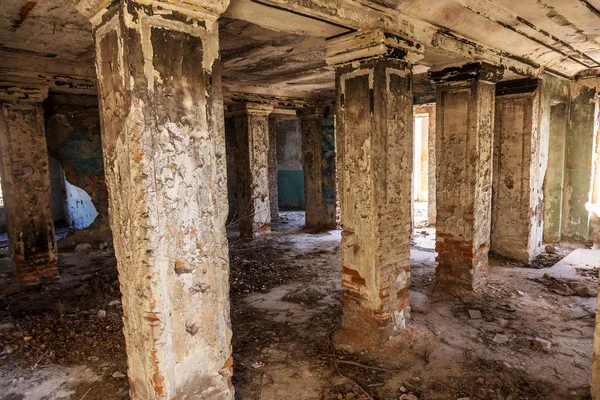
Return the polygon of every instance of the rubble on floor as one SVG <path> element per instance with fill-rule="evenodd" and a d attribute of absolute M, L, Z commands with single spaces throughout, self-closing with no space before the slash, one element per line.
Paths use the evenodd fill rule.
<path fill-rule="evenodd" d="M 593 297 L 564 296 L 551 292 L 540 280 L 549 269 L 509 268 L 500 260 L 492 260 L 488 285 L 482 290 L 450 296 L 435 287 L 435 253 L 431 251 L 434 232 L 420 237 L 418 247 L 411 250 L 411 319 L 407 330 L 380 348 L 356 348 L 335 339 L 341 320 L 340 231 L 313 233 L 303 228 L 303 212 L 286 212 L 273 227 L 273 233 L 251 242 L 232 242 L 230 280 L 236 398 L 274 400 L 284 399 L 307 400 L 371 399 L 390 400 L 582 399 L 589 394 L 595 303 Z M 128 385 L 116 266 L 112 250 L 93 248 L 86 252 L 60 253 L 61 281 L 36 290 L 17 292 L 5 283 L 10 282 L 10 262 L 0 257 L 0 285 L 4 285 L 0 303 L 0 392 L 18 398 L 44 399 L 36 394 L 59 387 L 68 399 L 127 399 Z M 597 284 L 592 275 L 580 275 L 571 264 L 567 278 Z M 599 266 L 595 262 L 578 266 L 589 271 Z"/>

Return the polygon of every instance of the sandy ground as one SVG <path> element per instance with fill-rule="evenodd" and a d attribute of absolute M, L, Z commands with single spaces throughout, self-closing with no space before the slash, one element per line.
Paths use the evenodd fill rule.
<path fill-rule="evenodd" d="M 541 269 L 517 268 L 502 259 L 492 259 L 490 284 L 481 292 L 449 295 L 435 287 L 434 229 L 420 227 L 415 230 L 411 255 L 411 319 L 408 330 L 381 348 L 355 349 L 334 343 L 341 316 L 340 257 L 340 231 L 311 232 L 303 228 L 303 212 L 287 212 L 273 227 L 274 232 L 250 244 L 231 239 L 231 295 L 236 398 L 241 399 L 454 399 L 584 399 L 588 397 L 596 298 L 568 291 L 576 282 L 595 291 L 600 257 L 579 249 L 554 267 Z M 12 267 L 4 248 L 0 250 L 0 385 L 0 399 L 127 399 L 127 390 L 124 345 L 116 270 L 113 251 L 96 249 L 85 253 L 60 253 L 61 280 L 39 290 L 18 293 L 12 285 Z"/>

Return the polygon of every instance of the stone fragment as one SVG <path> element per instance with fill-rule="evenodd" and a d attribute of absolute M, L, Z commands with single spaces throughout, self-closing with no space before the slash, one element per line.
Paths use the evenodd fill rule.
<path fill-rule="evenodd" d="M 126 375 L 118 371 L 117 371 L 112 374 L 112 375 L 113 378 L 118 379 L 122 379 L 126 377 Z"/>
<path fill-rule="evenodd" d="M 75 251 L 79 253 L 87 252 L 91 250 L 92 249 L 92 245 L 88 243 L 80 243 L 75 247 Z"/>
<path fill-rule="evenodd" d="M 532 342 L 532 345 L 537 348 L 545 350 L 549 350 L 551 347 L 551 342 L 547 340 L 543 339 L 539 337 L 535 337 Z"/>
<path fill-rule="evenodd" d="M 556 252 L 556 247 L 554 245 L 550 244 L 545 246 L 545 251 L 550 254 L 555 254 Z"/>
<path fill-rule="evenodd" d="M 480 310 L 473 310 L 469 309 L 468 312 L 470 319 L 482 319 L 482 314 Z"/>
<path fill-rule="evenodd" d="M 105 310 L 99 310 L 97 314 L 98 318 L 105 318 L 107 314 Z"/>
<path fill-rule="evenodd" d="M 504 344 L 508 342 L 509 340 L 508 336 L 507 336 L 503 334 L 496 334 L 493 339 L 494 342 L 500 344 Z"/>
<path fill-rule="evenodd" d="M 8 331 L 16 329 L 16 326 L 11 322 L 6 322 L 8 323 L 1 324 L 0 327 L 0 331 Z"/>
<path fill-rule="evenodd" d="M 399 400 L 418 400 L 418 396 L 417 398 L 414 394 L 404 394 L 400 396 Z"/>

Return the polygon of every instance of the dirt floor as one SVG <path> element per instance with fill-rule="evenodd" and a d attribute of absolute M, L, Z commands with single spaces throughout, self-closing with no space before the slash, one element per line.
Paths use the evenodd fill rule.
<path fill-rule="evenodd" d="M 302 212 L 286 212 L 273 227 L 274 232 L 250 244 L 232 238 L 231 243 L 231 299 L 236 397 L 240 399 L 387 399 L 483 399 L 588 399 L 594 322 L 597 273 L 600 258 L 590 252 L 574 258 L 572 254 L 552 268 L 522 268 L 500 258 L 491 258 L 491 281 L 483 291 L 450 296 L 435 288 L 434 230 L 416 222 L 411 257 L 411 319 L 408 330 L 381 348 L 357 349 L 333 343 L 341 319 L 340 231 L 312 232 L 303 229 L 304 217 Z M 115 259 L 111 249 L 60 253 L 61 280 L 29 292 L 17 292 L 5 242 L 0 241 L 0 399 L 127 399 L 126 363 Z M 558 259 L 570 253 L 573 247 L 563 245 L 554 247 Z"/>

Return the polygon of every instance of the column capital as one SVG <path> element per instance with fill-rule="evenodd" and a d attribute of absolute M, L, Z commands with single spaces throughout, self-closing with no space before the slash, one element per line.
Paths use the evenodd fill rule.
<path fill-rule="evenodd" d="M 31 103 L 40 103 L 46 99 L 48 95 L 48 87 L 44 85 L 12 82 L 0 81 L 0 101 Z"/>
<path fill-rule="evenodd" d="M 379 58 L 393 58 L 405 60 L 410 63 L 414 63 L 423 57 L 424 46 L 411 40 L 401 38 L 385 32 L 381 30 L 376 29 L 374 30 L 353 32 L 328 41 L 326 55 L 327 64 L 332 65 L 337 65 L 365 59 Z"/>
<path fill-rule="evenodd" d="M 542 83 L 541 79 L 535 78 L 526 78 L 522 79 L 519 79 L 499 82 L 496 86 L 496 96 L 508 95 L 513 94 L 529 94 L 535 92 Z"/>
<path fill-rule="evenodd" d="M 267 104 L 261 103 L 245 102 L 237 103 L 231 104 L 227 106 L 227 111 L 226 116 L 231 116 L 248 114 L 253 115 L 269 115 L 273 110 L 273 106 Z"/>
<path fill-rule="evenodd" d="M 187 0 L 183 1 L 169 0 L 120 0 L 129 3 L 136 3 L 141 5 L 150 6 L 157 10 L 165 10 L 178 12 L 194 18 L 211 20 L 215 20 L 227 9 L 230 0 Z M 115 2 L 111 0 L 74 0 L 77 10 L 89 19 L 94 23 L 100 20 L 100 16 L 106 12 Z"/>
<path fill-rule="evenodd" d="M 297 111 L 294 109 L 286 109 L 274 108 L 271 114 L 270 113 L 270 118 L 272 118 L 276 120 L 297 119 L 298 118 Z"/>
<path fill-rule="evenodd" d="M 474 62 L 455 67 L 450 67 L 437 71 L 429 71 L 429 79 L 436 84 L 443 84 L 460 81 L 465 81 L 475 79 L 488 82 L 495 83 L 501 80 L 503 76 L 504 68 L 483 62 Z"/>
<path fill-rule="evenodd" d="M 322 119 L 324 114 L 324 108 L 320 107 L 305 107 L 307 108 L 298 109 L 296 113 L 299 119 Z"/>

